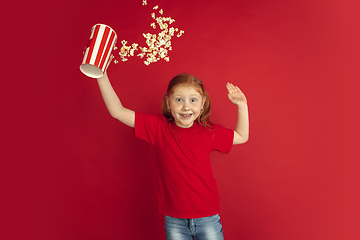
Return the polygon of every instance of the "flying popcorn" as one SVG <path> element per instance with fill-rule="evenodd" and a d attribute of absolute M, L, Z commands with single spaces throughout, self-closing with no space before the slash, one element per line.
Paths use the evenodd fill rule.
<path fill-rule="evenodd" d="M 158 13 L 162 16 L 156 16 L 156 12 L 152 12 L 150 15 L 155 22 L 150 23 L 151 29 L 159 29 L 159 32 L 155 33 L 144 33 L 142 34 L 145 39 L 146 46 L 141 46 L 137 43 L 132 43 L 130 46 L 126 40 L 121 41 L 121 45 L 119 52 L 120 57 L 122 62 L 128 61 L 129 57 L 137 56 L 141 58 L 141 59 L 145 58 L 144 64 L 148 66 L 152 63 L 154 63 L 162 59 L 167 62 L 171 61 L 170 60 L 169 53 L 172 49 L 171 43 L 171 38 L 176 35 L 179 39 L 184 33 L 184 31 L 170 26 L 176 21 L 170 17 L 163 17 L 164 12 L 162 8 L 160 10 L 158 4 L 151 9 L 155 10 L 159 10 Z M 142 0 L 142 5 L 144 6 L 148 4 L 146 0 Z M 115 46 L 114 50 L 118 48 Z M 139 51 L 141 53 L 135 53 Z M 117 62 L 119 61 L 113 60 Z"/>

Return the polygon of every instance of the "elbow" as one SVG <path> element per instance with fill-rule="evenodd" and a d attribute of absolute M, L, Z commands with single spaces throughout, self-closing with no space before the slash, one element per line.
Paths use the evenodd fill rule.
<path fill-rule="evenodd" d="M 242 144 L 246 143 L 249 139 L 249 135 L 247 134 L 244 136 L 241 135 L 235 131 L 233 143 L 233 145 Z"/>
<path fill-rule="evenodd" d="M 244 138 L 244 143 L 246 143 L 249 139 L 249 134 L 248 132 Z"/>
<path fill-rule="evenodd" d="M 108 108 L 108 112 L 110 113 L 111 117 L 112 117 L 119 120 L 123 114 L 124 109 L 123 107 L 119 108 L 115 108 L 116 107 L 112 108 Z"/>
<path fill-rule="evenodd" d="M 240 140 L 237 144 L 243 144 L 247 142 L 248 142 L 249 138 L 250 137 L 246 137 L 241 139 Z"/>
<path fill-rule="evenodd" d="M 244 143 L 248 142 L 249 138 L 249 133 L 247 133 L 245 137 L 244 135 L 244 142 L 242 143 Z"/>
<path fill-rule="evenodd" d="M 120 120 L 120 116 L 118 114 L 114 113 L 110 113 L 111 117 L 115 119 Z"/>
<path fill-rule="evenodd" d="M 119 114 L 115 111 L 109 111 L 111 117 L 116 118 L 114 119 L 119 119 Z"/>

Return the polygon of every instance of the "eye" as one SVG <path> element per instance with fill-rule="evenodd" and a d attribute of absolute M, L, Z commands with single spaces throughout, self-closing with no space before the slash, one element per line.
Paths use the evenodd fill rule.
<path fill-rule="evenodd" d="M 192 104 L 193 103 L 196 102 L 197 99 L 191 99 Z"/>
<path fill-rule="evenodd" d="M 183 100 L 179 98 L 178 99 L 177 97 L 176 102 L 181 102 Z"/>

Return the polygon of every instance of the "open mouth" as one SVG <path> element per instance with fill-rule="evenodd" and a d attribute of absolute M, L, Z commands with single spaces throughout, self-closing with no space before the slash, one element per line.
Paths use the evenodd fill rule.
<path fill-rule="evenodd" d="M 181 116 L 187 118 L 193 115 L 191 114 L 180 114 Z"/>

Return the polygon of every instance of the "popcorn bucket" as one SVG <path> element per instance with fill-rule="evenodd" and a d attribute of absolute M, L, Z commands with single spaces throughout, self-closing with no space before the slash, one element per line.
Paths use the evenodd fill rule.
<path fill-rule="evenodd" d="M 83 59 L 82 63 L 80 67 L 81 72 L 85 74 L 86 76 L 94 78 L 98 78 L 102 77 L 106 69 L 107 64 L 109 60 L 111 52 L 113 49 L 117 39 L 117 36 L 114 30 L 108 26 L 103 24 L 97 24 L 92 27 L 91 31 L 91 35 L 86 48 Z"/>

